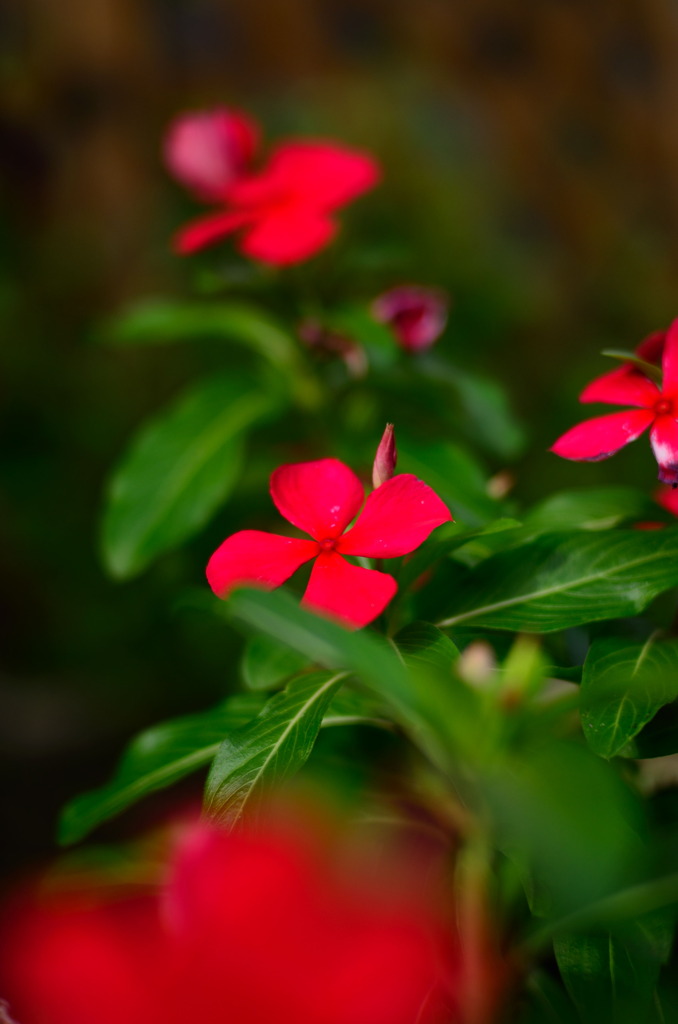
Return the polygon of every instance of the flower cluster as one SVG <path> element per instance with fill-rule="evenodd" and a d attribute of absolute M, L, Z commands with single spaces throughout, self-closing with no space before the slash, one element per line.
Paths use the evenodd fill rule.
<path fill-rule="evenodd" d="M 562 457 L 574 460 L 596 461 L 608 458 L 650 427 L 650 440 L 659 468 L 659 481 L 673 485 L 678 485 L 678 319 L 667 330 L 650 335 L 636 350 L 637 357 L 646 363 L 661 362 L 662 388 L 637 364 L 628 363 L 594 380 L 581 392 L 580 401 L 632 406 L 633 408 L 584 421 L 568 431 L 556 441 L 551 450 Z"/>
<path fill-rule="evenodd" d="M 246 256 L 279 267 L 304 261 L 328 245 L 338 231 L 333 212 L 378 184 L 381 169 L 371 156 L 331 142 L 289 141 L 274 147 L 262 169 L 254 170 L 251 165 L 257 147 L 258 130 L 251 120 L 237 111 L 218 109 L 211 112 L 186 115 L 176 121 L 168 133 L 164 154 L 170 172 L 201 201 L 219 204 L 220 209 L 182 228 L 175 238 L 175 250 L 185 255 L 217 242 L 234 232 L 240 232 L 238 247 Z"/>
<path fill-rule="evenodd" d="M 453 520 L 448 508 L 429 486 L 410 474 L 400 474 L 386 481 L 370 494 L 356 523 L 346 530 L 363 505 L 364 491 L 361 482 L 349 467 L 335 458 L 285 465 L 273 472 L 270 485 L 271 496 L 277 509 L 290 523 L 311 536 L 312 540 L 292 538 L 255 530 L 242 530 L 227 538 L 213 554 L 207 566 L 207 579 L 217 596 L 226 597 L 235 586 L 246 584 L 269 588 L 280 586 L 304 563 L 316 559 L 302 603 L 354 627 L 364 626 L 380 614 L 395 594 L 398 586 L 392 575 L 349 563 L 343 556 L 391 558 L 409 554 L 423 542 L 437 526 Z"/>

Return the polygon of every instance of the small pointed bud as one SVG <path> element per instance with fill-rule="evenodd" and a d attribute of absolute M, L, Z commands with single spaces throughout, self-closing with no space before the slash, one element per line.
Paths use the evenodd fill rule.
<path fill-rule="evenodd" d="M 381 440 L 378 446 L 373 466 L 372 476 L 373 486 L 375 490 L 393 476 L 397 461 L 397 451 L 393 424 L 387 424 Z"/>

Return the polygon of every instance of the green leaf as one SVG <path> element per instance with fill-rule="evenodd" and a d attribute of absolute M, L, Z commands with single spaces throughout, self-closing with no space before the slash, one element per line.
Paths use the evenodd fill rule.
<path fill-rule="evenodd" d="M 424 355 L 417 363 L 427 376 L 440 384 L 452 399 L 456 398 L 462 414 L 461 421 L 470 437 L 491 452 L 510 460 L 519 455 L 525 444 L 525 433 L 522 426 L 513 415 L 505 392 L 500 384 L 494 380 L 460 368 L 444 361 L 435 351 Z"/>
<path fill-rule="evenodd" d="M 276 369 L 284 374 L 300 403 L 310 408 L 317 407 L 321 400 L 317 385 L 302 357 L 299 345 L 276 321 L 257 307 L 243 303 L 185 302 L 159 299 L 148 300 L 133 307 L 107 324 L 102 331 L 102 340 L 115 345 L 150 345 L 193 340 L 222 340 L 239 343 L 262 356 Z"/>
<path fill-rule="evenodd" d="M 370 694 L 354 689 L 342 688 L 333 698 L 325 715 L 322 724 L 322 728 L 339 726 L 360 725 L 370 725 L 388 729 L 393 727 L 392 720 L 382 702 L 375 700 Z"/>
<path fill-rule="evenodd" d="M 235 826 L 246 813 L 256 817 L 258 809 L 274 786 L 298 771 L 309 757 L 326 711 L 333 697 L 346 678 L 346 673 L 320 671 L 302 676 L 290 683 L 285 691 L 272 697 L 254 720 L 242 729 L 227 736 L 220 747 L 207 780 L 205 795 L 205 811 L 219 822 Z"/>
<path fill-rule="evenodd" d="M 452 641 L 440 630 L 435 626 L 427 622 L 414 622 L 403 629 L 397 634 L 395 641 L 404 658 L 406 665 L 411 668 L 419 665 L 432 666 L 444 674 L 449 674 L 453 664 L 459 656 L 459 651 Z"/>
<path fill-rule="evenodd" d="M 59 832 L 59 842 L 65 845 L 76 842 L 97 826 L 151 793 L 169 786 L 185 776 L 208 764 L 216 754 L 225 734 L 241 727 L 255 716 L 262 706 L 259 695 L 235 695 L 216 708 L 197 714 L 174 719 L 150 728 L 137 736 L 125 751 L 111 781 L 99 788 L 80 795 L 68 803 L 62 813 Z"/>
<path fill-rule="evenodd" d="M 520 1024 L 580 1024 L 579 1018 L 571 1001 L 560 983 L 543 970 L 536 969 L 531 972 L 526 981 L 525 987 L 527 996 L 529 1001 L 524 1014 L 520 1019 Z"/>
<path fill-rule="evenodd" d="M 278 687 L 305 668 L 309 662 L 307 657 L 292 650 L 265 636 L 253 636 L 248 641 L 245 647 L 241 664 L 241 671 L 244 683 L 251 690 L 265 690 Z"/>
<path fill-rule="evenodd" d="M 329 669 L 344 670 L 355 674 L 387 700 L 408 708 L 410 701 L 407 673 L 403 662 L 391 645 L 380 636 L 367 630 L 352 631 L 301 608 L 294 596 L 282 590 L 267 592 L 242 588 L 236 591 L 228 600 L 226 610 L 232 617 L 265 634 L 287 647 L 304 655 L 313 663 Z"/>
<path fill-rule="evenodd" d="M 439 764 L 446 761 L 435 727 L 430 724 L 429 701 L 422 697 L 409 674 L 403 657 L 396 645 L 367 630 L 352 631 L 301 608 L 291 595 L 281 590 L 273 592 L 239 589 L 229 598 L 227 609 L 234 618 L 308 657 L 313 662 L 330 669 L 346 671 L 355 675 L 384 702 L 390 714 L 426 755 Z M 437 722 L 439 709 L 436 704 L 434 717 Z"/>
<path fill-rule="evenodd" d="M 586 530 L 605 530 L 617 526 L 622 522 L 655 518 L 662 514 L 658 506 L 642 491 L 627 487 L 605 487 L 600 488 L 565 491 L 550 496 L 522 516 L 525 527 L 531 531 L 550 532 L 576 528 Z"/>
<path fill-rule="evenodd" d="M 117 578 L 128 578 L 137 574 L 161 554 L 177 546 L 203 526 L 231 491 L 239 476 L 243 452 L 243 435 L 248 427 L 272 411 L 272 399 L 254 386 L 227 374 L 201 383 L 144 428 L 134 441 L 111 480 L 109 497 L 103 524 L 103 555 L 108 571 Z"/>
<path fill-rule="evenodd" d="M 643 863 L 644 849 L 638 834 L 642 827 L 641 807 L 635 796 L 623 783 L 611 765 L 597 757 L 583 745 L 558 740 L 551 735 L 539 744 L 523 742 L 514 752 L 479 766 L 484 794 L 498 838 L 497 845 L 515 862 L 529 868 L 540 911 L 550 915 L 568 913 L 609 895 L 630 879 Z"/>
<path fill-rule="evenodd" d="M 603 532 L 544 534 L 525 544 L 496 554 L 469 571 L 460 570 L 452 588 L 454 598 L 448 614 L 438 625 L 445 629 L 462 623 L 499 629 L 549 632 L 590 622 L 621 617 L 639 612 L 658 594 L 678 584 L 678 528 L 672 527 L 659 532 L 612 530 Z"/>
<path fill-rule="evenodd" d="M 559 968 L 566 986 L 579 1011 L 583 1024 L 636 1024 L 647 1021 L 661 966 L 668 961 L 673 938 L 673 921 L 671 915 L 664 912 L 645 916 L 611 932 L 556 937 L 554 948 Z"/>
<path fill-rule="evenodd" d="M 584 733 L 590 748 L 607 759 L 619 753 L 655 715 L 659 708 L 678 698 L 678 641 L 659 642 L 653 636 L 643 645 L 617 639 L 600 639 L 591 646 L 584 665 L 580 695 L 580 709 Z"/>
<path fill-rule="evenodd" d="M 483 525 L 498 516 L 502 508 L 487 494 L 487 476 L 479 464 L 464 448 L 450 442 L 417 443 L 399 435 L 398 440 L 398 471 L 413 473 L 430 485 L 450 507 L 455 518 L 471 526 Z"/>

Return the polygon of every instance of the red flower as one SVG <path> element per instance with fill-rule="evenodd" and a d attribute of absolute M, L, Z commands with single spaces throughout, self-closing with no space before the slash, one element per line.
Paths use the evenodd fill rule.
<path fill-rule="evenodd" d="M 391 327 L 400 345 L 405 349 L 412 352 L 427 349 L 441 336 L 447 321 L 448 301 L 441 291 L 410 284 L 391 289 L 375 299 L 371 307 L 373 318 Z"/>
<path fill-rule="evenodd" d="M 13 1016 L 23 1024 L 269 1024 L 408 1024 L 443 1020 L 441 953 L 450 949 L 425 901 L 416 897 L 415 878 L 408 878 L 407 896 L 400 896 L 401 888 L 375 893 L 360 879 L 340 874 L 315 842 L 268 828 L 263 834 L 227 834 L 200 824 L 184 834 L 163 887 L 148 886 L 143 894 L 89 889 L 32 899 L 9 914 L 3 930 L 0 984 Z"/>
<path fill-rule="evenodd" d="M 630 405 L 636 408 L 588 420 L 574 427 L 557 440 L 550 450 L 561 456 L 575 460 L 597 461 L 610 456 L 651 426 L 650 440 L 659 466 L 659 479 L 666 483 L 678 483 L 678 319 L 664 332 L 654 334 L 644 341 L 636 352 L 648 362 L 661 357 L 663 380 L 662 390 L 633 364 L 627 364 L 594 380 L 581 394 L 580 401 Z"/>
<path fill-rule="evenodd" d="M 275 265 L 293 264 L 309 258 L 329 243 L 338 230 L 333 212 L 377 184 L 380 174 L 379 166 L 369 155 L 331 143 L 313 142 L 286 142 L 274 149 L 263 169 L 257 173 L 246 170 L 255 146 L 256 132 L 250 121 L 238 113 L 219 110 L 211 114 L 192 115 L 177 122 L 170 132 L 166 147 L 167 161 L 171 171 L 203 200 L 223 204 L 223 208 L 183 228 L 175 237 L 175 249 L 182 254 L 187 254 L 219 241 L 235 231 L 241 231 L 239 247 L 248 257 Z"/>
<path fill-rule="evenodd" d="M 342 555 L 387 558 L 402 556 L 417 548 L 439 524 L 453 520 L 449 510 L 432 489 L 409 473 L 395 476 L 370 494 L 354 527 L 345 531 L 364 502 L 363 486 L 350 468 L 336 458 L 281 466 L 272 474 L 270 490 L 274 504 L 288 521 L 311 536 L 314 540 L 296 539 L 254 530 L 241 531 L 226 539 L 208 561 L 207 578 L 216 595 L 225 598 L 237 584 L 251 584 L 272 588 L 282 585 L 303 563 L 316 559 L 303 600 L 305 606 L 331 615 L 354 627 L 364 626 L 380 614 L 398 589 L 392 575 L 348 563 Z"/>
<path fill-rule="evenodd" d="M 170 172 L 200 199 L 207 202 L 225 202 L 230 187 L 237 178 L 243 175 L 253 157 L 258 141 L 258 128 L 244 113 L 217 107 L 213 111 L 188 114 L 175 120 L 171 126 L 164 143 L 165 160 Z"/>

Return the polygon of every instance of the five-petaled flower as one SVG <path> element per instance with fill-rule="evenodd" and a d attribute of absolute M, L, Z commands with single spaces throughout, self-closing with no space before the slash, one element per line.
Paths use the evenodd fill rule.
<path fill-rule="evenodd" d="M 330 851 L 309 835 L 296 835 L 267 823 L 255 834 L 249 831 L 227 834 L 202 823 L 183 832 L 162 885 L 154 885 L 147 866 L 143 886 L 80 885 L 18 901 L 0 927 L 0 987 L 13 1017 L 25 1024 L 298 1024 L 404 1024 L 448 1021 L 459 962 L 431 906 L 433 892 L 419 899 L 420 874 L 403 865 L 403 887 L 374 892 L 367 887 L 370 879 L 339 871 Z"/>
<path fill-rule="evenodd" d="M 439 290 L 416 285 L 399 285 L 378 296 L 372 303 L 371 311 L 374 318 L 390 327 L 401 347 L 410 352 L 415 352 L 425 350 L 435 343 L 445 329 L 449 304 L 446 296 Z"/>
<path fill-rule="evenodd" d="M 629 405 L 634 408 L 585 421 L 571 429 L 558 439 L 551 449 L 554 453 L 572 460 L 598 461 L 607 458 L 635 439 L 649 427 L 651 444 L 659 466 L 659 480 L 665 483 L 678 484 L 678 319 L 664 332 L 659 332 L 646 339 L 637 350 L 638 356 L 647 362 L 662 361 L 662 389 L 634 364 L 627 364 L 594 380 L 581 394 L 579 401 Z"/>
<path fill-rule="evenodd" d="M 167 162 L 171 171 L 201 199 L 221 204 L 221 209 L 184 227 L 175 237 L 175 249 L 182 254 L 188 254 L 219 241 L 233 232 L 241 232 L 238 245 L 244 254 L 254 259 L 277 266 L 297 263 L 307 259 L 326 246 L 338 232 L 334 212 L 377 184 L 380 177 L 380 167 L 370 155 L 334 143 L 315 141 L 286 141 L 274 148 L 262 169 L 257 172 L 248 167 L 255 147 L 256 131 L 249 119 L 234 112 L 220 110 L 208 115 L 192 115 L 175 123 L 169 134 L 166 146 Z"/>
<path fill-rule="evenodd" d="M 436 527 L 453 519 L 448 508 L 429 486 L 410 474 L 400 474 L 385 482 L 370 494 L 354 526 L 346 530 L 363 504 L 364 492 L 361 482 L 349 467 L 337 459 L 331 458 L 282 466 L 272 473 L 270 491 L 275 506 L 288 521 L 311 536 L 312 540 L 291 538 L 256 530 L 239 531 L 226 539 L 208 561 L 207 578 L 217 596 L 226 597 L 235 586 L 246 584 L 271 588 L 281 585 L 304 563 L 316 559 L 302 603 L 354 627 L 364 626 L 378 616 L 395 594 L 398 586 L 391 575 L 349 563 L 343 556 L 390 558 L 408 554 L 422 544 Z"/>

